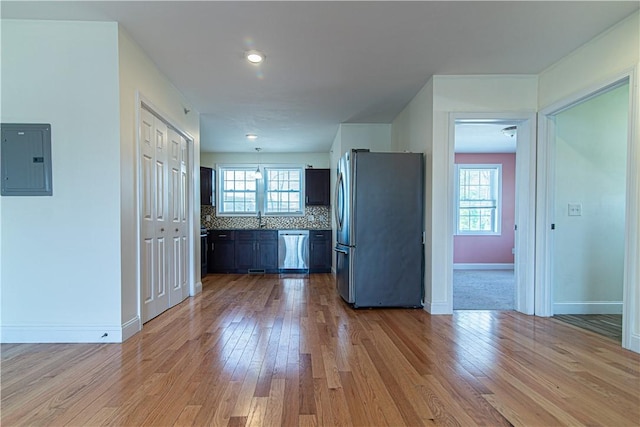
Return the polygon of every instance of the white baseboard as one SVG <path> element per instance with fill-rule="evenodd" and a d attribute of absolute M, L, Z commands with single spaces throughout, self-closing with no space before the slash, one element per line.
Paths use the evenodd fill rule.
<path fill-rule="evenodd" d="M 123 339 L 123 326 L 103 325 L 84 326 L 66 325 L 2 325 L 1 332 L 0 342 L 5 343 L 120 343 Z"/>
<path fill-rule="evenodd" d="M 136 316 L 122 325 L 122 343 L 137 333 L 142 329 L 142 323 L 139 317 Z"/>
<path fill-rule="evenodd" d="M 429 313 L 433 315 L 448 315 L 452 314 L 452 309 L 449 304 L 445 302 L 437 303 L 429 302 L 425 301 L 423 309 Z"/>
<path fill-rule="evenodd" d="M 191 295 L 189 296 L 194 296 L 200 294 L 202 291 L 203 286 L 201 281 L 197 282 L 196 281 L 194 293 Z"/>
<path fill-rule="evenodd" d="M 553 304 L 553 313 L 556 314 L 622 314 L 623 307 L 623 303 L 615 301 L 616 302 L 602 301 L 600 302 L 578 302 L 556 303 Z"/>
<path fill-rule="evenodd" d="M 454 270 L 514 270 L 514 263 L 455 263 L 453 266 Z"/>
<path fill-rule="evenodd" d="M 640 334 L 631 334 L 630 341 L 628 346 L 623 346 L 623 347 L 628 349 L 637 353 L 640 353 Z"/>

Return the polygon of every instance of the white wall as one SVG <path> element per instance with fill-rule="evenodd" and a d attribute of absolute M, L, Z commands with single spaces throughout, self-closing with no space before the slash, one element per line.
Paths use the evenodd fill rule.
<path fill-rule="evenodd" d="M 625 237 L 625 205 L 629 85 L 624 85 L 562 112 L 556 116 L 555 171 L 554 259 L 558 261 L 554 265 L 554 314 L 576 313 L 580 314 L 590 307 L 597 306 L 595 313 L 622 313 Z M 569 216 L 568 204 L 581 204 L 582 211 L 580 216 Z"/>
<path fill-rule="evenodd" d="M 3 342 L 101 341 L 119 341 L 121 331 L 120 302 L 121 243 L 120 238 L 120 167 L 117 24 L 106 23 L 3 20 L 1 29 L 2 63 L 2 123 L 52 123 L 53 197 L 3 197 L 1 218 L 2 238 L 1 317 Z"/>
<path fill-rule="evenodd" d="M 640 12 L 637 12 L 587 43 L 563 59 L 542 72 L 539 76 L 539 109 L 542 110 L 559 101 L 584 90 L 598 85 L 614 76 L 630 70 L 638 65 L 640 52 Z"/>
<path fill-rule="evenodd" d="M 120 28 L 118 33 L 120 94 L 120 127 L 121 166 L 120 187 L 121 215 L 122 289 L 122 322 L 126 338 L 139 329 L 139 307 L 137 273 L 138 269 L 137 244 L 136 238 L 137 234 L 138 212 L 136 180 L 137 168 L 137 119 L 140 95 L 168 120 L 182 131 L 188 133 L 195 141 L 191 147 L 193 170 L 191 194 L 193 213 L 190 230 L 191 240 L 190 250 L 193 263 L 189 268 L 191 293 L 197 293 L 201 287 L 200 268 L 200 249 L 199 226 L 200 221 L 199 182 L 200 147 L 199 142 L 199 113 L 194 109 L 124 30 Z M 191 110 L 187 115 L 184 108 Z"/>
<path fill-rule="evenodd" d="M 450 134 L 450 114 L 455 113 L 527 113 L 536 111 L 537 103 L 537 76 L 523 75 L 485 75 L 481 76 L 435 76 L 433 92 L 433 122 L 432 219 L 431 223 L 433 231 L 432 242 L 432 282 L 431 305 L 432 313 L 451 313 L 453 308 L 452 301 L 452 285 L 451 268 L 453 261 L 453 196 L 454 192 L 453 181 L 453 148 L 449 146 Z"/>
<path fill-rule="evenodd" d="M 217 164 L 242 164 L 246 163 L 255 164 L 295 164 L 310 165 L 316 168 L 329 168 L 329 153 L 268 153 L 262 152 L 258 155 L 257 153 L 201 153 L 201 165 L 208 167 L 215 168 Z"/>
<path fill-rule="evenodd" d="M 453 261 L 453 212 L 452 208 L 453 186 L 453 149 L 449 145 L 450 113 L 508 113 L 537 111 L 537 76 L 527 76 L 489 75 L 485 76 L 434 76 L 394 121 L 392 128 L 394 149 L 406 149 L 425 153 L 426 165 L 425 196 L 425 226 L 427 242 L 426 248 L 425 309 L 434 314 L 452 313 L 452 293 L 451 268 Z"/>
<path fill-rule="evenodd" d="M 394 151 L 401 151 L 422 152 L 425 156 L 425 183 L 424 210 L 425 216 L 424 220 L 425 242 L 430 242 L 425 245 L 425 275 L 424 279 L 425 295 L 425 309 L 432 313 L 432 265 L 433 247 L 431 243 L 432 239 L 432 212 L 433 178 L 432 174 L 433 168 L 433 137 L 433 79 L 430 79 L 427 83 L 397 117 L 392 124 L 392 146 Z"/>

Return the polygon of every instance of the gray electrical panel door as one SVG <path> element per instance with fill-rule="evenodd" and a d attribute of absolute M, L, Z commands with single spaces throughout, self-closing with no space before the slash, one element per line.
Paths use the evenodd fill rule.
<path fill-rule="evenodd" d="M 2 196 L 52 196 L 52 191 L 51 140 L 51 124 L 1 124 L 1 177 L 2 181 L 1 192 Z"/>

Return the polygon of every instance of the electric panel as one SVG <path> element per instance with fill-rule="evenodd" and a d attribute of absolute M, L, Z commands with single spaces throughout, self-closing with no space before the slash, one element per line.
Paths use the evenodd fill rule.
<path fill-rule="evenodd" d="M 2 123 L 1 128 L 1 170 L 0 175 L 2 180 L 1 191 L 2 196 L 52 196 L 51 132 L 51 124 L 6 124 Z"/>

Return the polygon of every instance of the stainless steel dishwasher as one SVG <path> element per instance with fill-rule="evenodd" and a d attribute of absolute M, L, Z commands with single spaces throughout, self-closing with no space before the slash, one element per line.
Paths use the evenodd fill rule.
<path fill-rule="evenodd" d="M 279 230 L 278 235 L 278 265 L 280 272 L 289 272 L 308 273 L 309 265 L 309 230 Z"/>

